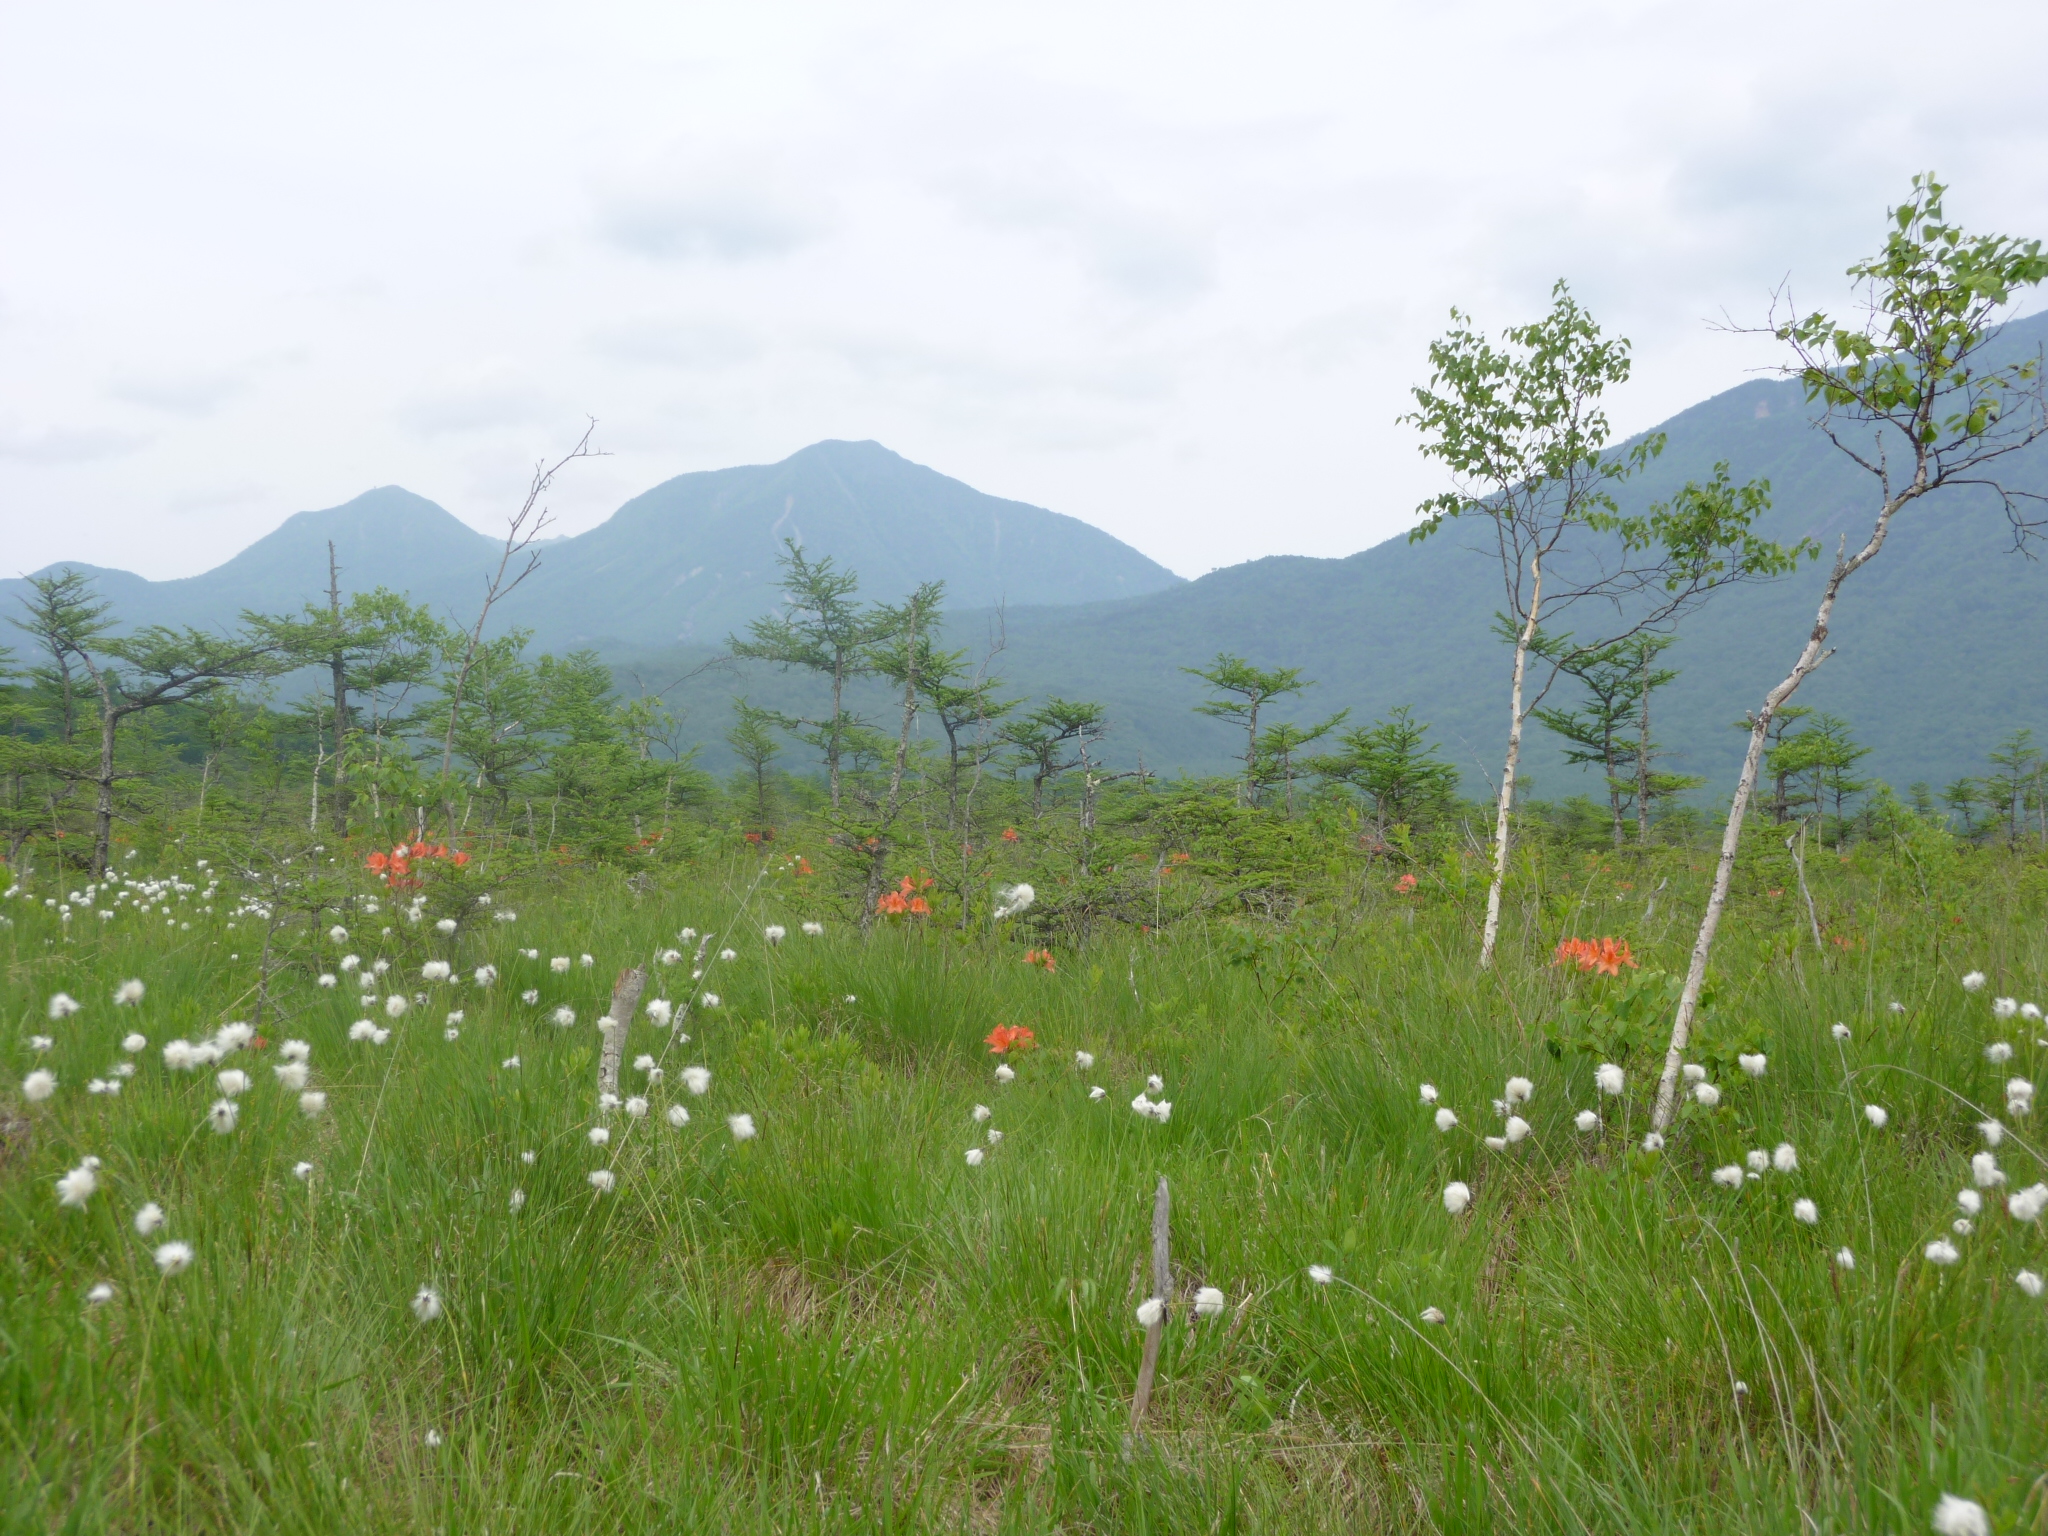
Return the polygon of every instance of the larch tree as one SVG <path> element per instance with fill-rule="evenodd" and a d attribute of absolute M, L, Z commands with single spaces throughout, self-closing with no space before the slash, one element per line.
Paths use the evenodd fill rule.
<path fill-rule="evenodd" d="M 1814 425 L 1864 478 L 1873 521 L 1855 552 L 1842 540 L 1823 587 L 1814 621 L 1788 674 L 1770 690 L 1751 719 L 1750 741 L 1731 801 L 1715 873 L 1677 1008 L 1653 1112 L 1653 1130 L 1665 1130 L 1677 1108 L 1677 1088 L 1772 721 L 1805 679 L 1833 653 L 1828 643 L 1836 604 L 1844 584 L 1882 552 L 1895 520 L 1914 504 L 1941 492 L 1974 487 L 1999 501 L 2020 545 L 2038 529 L 2038 499 L 1999 482 L 2000 461 L 2048 433 L 2041 355 L 1999 355 L 1999 324 L 2018 294 L 2048 279 L 2048 259 L 2037 240 L 1969 233 L 1946 218 L 1943 183 L 1921 174 L 1906 201 L 1892 210 L 1884 249 L 1847 270 L 1861 297 L 1861 314 L 1843 321 L 1818 310 L 1802 315 L 1787 300 L 1769 330 L 1790 353 L 1781 373 L 1799 381 L 1815 414 Z"/>
<path fill-rule="evenodd" d="M 1417 408 L 1402 418 L 1423 433 L 1423 451 L 1448 469 L 1453 487 L 1422 504 L 1411 540 L 1425 539 L 1456 519 L 1479 519 L 1488 526 L 1501 567 L 1505 604 L 1498 621 L 1512 639 L 1509 731 L 1497 798 L 1489 888 L 1479 965 L 1490 968 L 1498 941 L 1524 725 L 1567 662 L 1664 626 L 1720 585 L 1783 574 L 1800 553 L 1761 539 L 1752 529 L 1769 504 L 1767 482 L 1734 485 L 1722 464 L 1707 484 L 1693 483 L 1644 514 L 1622 514 L 1615 492 L 1663 450 L 1661 435 L 1612 450 L 1602 396 L 1630 376 L 1629 343 L 1607 337 L 1559 281 L 1550 312 L 1537 322 L 1509 328 L 1497 346 L 1454 309 L 1452 328 L 1430 347 L 1431 377 L 1412 391 Z M 1591 638 L 1558 635 L 1558 621 L 1588 604 L 1612 613 L 1610 632 Z"/>
<path fill-rule="evenodd" d="M 1314 684 L 1301 681 L 1301 668 L 1259 669 L 1241 657 L 1220 652 L 1209 668 L 1183 667 L 1182 671 L 1206 681 L 1220 695 L 1195 706 L 1197 712 L 1240 726 L 1246 731 L 1245 771 L 1239 792 L 1240 803 L 1256 803 L 1259 781 L 1259 718 L 1264 706 L 1279 698 L 1300 693 Z"/>

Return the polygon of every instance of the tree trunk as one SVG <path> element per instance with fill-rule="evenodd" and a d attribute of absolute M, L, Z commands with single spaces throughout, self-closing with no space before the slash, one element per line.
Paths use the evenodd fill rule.
<path fill-rule="evenodd" d="M 103 877 L 109 865 L 115 772 L 115 748 L 116 732 L 121 715 L 108 704 L 102 718 L 100 763 L 96 779 L 97 793 L 95 812 L 95 845 L 91 875 L 96 881 Z"/>
<path fill-rule="evenodd" d="M 1845 560 L 1840 551 L 1817 611 L 1816 622 L 1792 672 L 1768 694 L 1752 725 L 1751 739 L 1731 804 L 1711 892 L 1694 947 L 1660 1079 L 1651 1129 L 1663 1133 L 1675 1113 L 1677 1086 L 1715 936 L 1726 905 L 1745 814 L 1753 794 L 1766 739 L 1773 718 L 1807 676 L 1832 653 L 1826 649 L 1832 610 L 1843 582 L 1881 549 L 1896 511 L 1920 492 L 1926 475 L 1923 464 L 1908 491 L 1886 501 L 1864 548 L 1852 559 Z"/>
<path fill-rule="evenodd" d="M 1479 966 L 1491 968 L 1498 939 L 1505 876 L 1509 854 L 1511 813 L 1524 719 L 1523 700 L 1527 658 L 1537 631 L 1541 603 L 1542 575 L 1540 559 L 1532 559 L 1534 589 L 1529 615 L 1516 642 L 1511 695 L 1511 729 L 1498 800 L 1493 865 Z"/>
<path fill-rule="evenodd" d="M 1636 800 L 1638 845 L 1647 848 L 1651 780 L 1650 695 L 1649 678 L 1650 660 L 1646 650 L 1643 669 L 1640 723 L 1636 756 L 1637 777 Z"/>
<path fill-rule="evenodd" d="M 337 649 L 330 655 L 333 695 L 335 748 L 333 774 L 332 814 L 336 837 L 346 837 L 348 793 L 345 784 L 344 746 L 350 723 L 347 698 L 346 657 L 339 644 L 341 610 L 339 601 L 338 570 L 333 542 L 328 542 L 330 570 L 330 613 L 336 627 Z"/>

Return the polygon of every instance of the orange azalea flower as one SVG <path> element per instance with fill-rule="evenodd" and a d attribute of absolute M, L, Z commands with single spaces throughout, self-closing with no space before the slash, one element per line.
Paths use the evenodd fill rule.
<path fill-rule="evenodd" d="M 1001 835 L 1003 841 L 1013 843 L 1019 841 L 1021 835 L 1015 827 L 1006 827 Z"/>
<path fill-rule="evenodd" d="M 1024 957 L 1028 964 L 1041 965 L 1048 973 L 1057 970 L 1053 953 L 1050 949 L 1030 949 Z"/>
<path fill-rule="evenodd" d="M 1558 945 L 1553 958 L 1553 965 L 1573 964 L 1581 972 L 1596 972 L 1610 976 L 1618 976 L 1621 966 L 1637 968 L 1638 963 L 1632 956 L 1628 942 L 1609 937 L 1597 940 L 1567 939 Z"/>
<path fill-rule="evenodd" d="M 379 871 L 384 870 L 389 862 L 388 857 L 381 849 L 373 852 L 368 856 L 366 863 L 368 868 Z"/>
<path fill-rule="evenodd" d="M 1399 877 L 1395 884 L 1396 891 L 1403 895 L 1411 893 L 1416 889 L 1418 882 L 1417 877 L 1411 873 L 1406 873 Z"/>
<path fill-rule="evenodd" d="M 911 915 L 929 915 L 931 911 L 928 901 L 921 895 L 910 898 L 908 905 L 908 910 Z"/>
<path fill-rule="evenodd" d="M 876 912 L 886 915 L 900 915 L 909 910 L 909 900 L 899 892 L 891 891 L 880 896 L 876 903 Z"/>
<path fill-rule="evenodd" d="M 992 1053 L 1002 1054 L 1027 1051 L 1036 1047 L 1035 1033 L 1028 1027 L 999 1025 L 984 1039 Z"/>

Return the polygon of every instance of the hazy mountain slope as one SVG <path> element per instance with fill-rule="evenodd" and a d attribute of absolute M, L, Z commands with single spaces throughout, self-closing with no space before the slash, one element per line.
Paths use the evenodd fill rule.
<path fill-rule="evenodd" d="M 1179 586 L 1181 579 L 1125 544 L 1075 518 L 984 494 L 871 443 L 822 442 L 777 463 L 679 476 L 635 498 L 595 530 L 542 545 L 540 567 L 504 604 L 493 621 L 530 627 L 540 647 L 629 646 L 723 637 L 774 606 L 777 556 L 785 536 L 860 573 L 866 597 L 899 598 L 922 580 L 944 579 L 956 607 L 1083 602 Z M 384 487 L 328 510 L 299 513 L 222 565 L 199 576 L 161 583 L 93 568 L 124 623 L 227 624 L 244 608 L 284 612 L 325 596 L 328 542 L 334 541 L 346 592 L 387 585 L 466 623 L 472 618 L 500 543 L 467 527 L 436 504 L 396 487 Z M 0 580 L 0 611 L 12 613 L 25 584 Z"/>
<path fill-rule="evenodd" d="M 1181 585 L 1180 578 L 1110 536 L 1074 518 L 991 496 L 901 457 L 876 443 L 826 441 L 778 463 L 679 476 L 627 502 L 606 524 L 560 546 L 514 613 L 548 639 L 613 646 L 699 641 L 715 643 L 773 605 L 783 538 L 860 572 L 864 597 L 901 597 L 923 580 L 944 579 L 955 609 L 1011 604 L 1063 604 L 1129 596 Z"/>

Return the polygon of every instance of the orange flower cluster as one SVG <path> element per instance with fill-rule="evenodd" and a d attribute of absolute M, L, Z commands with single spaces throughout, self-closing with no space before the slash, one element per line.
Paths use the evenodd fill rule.
<path fill-rule="evenodd" d="M 1042 966 L 1048 973 L 1056 971 L 1055 957 L 1050 949 L 1031 949 L 1026 952 L 1025 959 L 1027 963 Z"/>
<path fill-rule="evenodd" d="M 1006 827 L 1001 835 L 1003 841 L 1013 843 L 1019 841 L 1021 835 L 1015 827 Z"/>
<path fill-rule="evenodd" d="M 1418 885 L 1418 878 L 1412 873 L 1405 873 L 1399 877 L 1395 884 L 1396 893 L 1404 895 L 1412 893 Z"/>
<path fill-rule="evenodd" d="M 919 883 L 909 876 L 904 876 L 898 889 L 884 894 L 876 902 L 876 912 L 885 915 L 930 915 L 931 908 L 926 898 L 917 892 L 921 889 L 930 889 L 934 882 L 928 878 Z"/>
<path fill-rule="evenodd" d="M 1035 1034 L 1028 1026 L 999 1025 L 985 1038 L 991 1053 L 1002 1054 L 1027 1051 L 1036 1048 Z"/>
<path fill-rule="evenodd" d="M 1596 940 L 1566 939 L 1558 945 L 1553 958 L 1553 965 L 1575 965 L 1580 972 L 1596 972 L 1610 976 L 1618 976 L 1621 966 L 1635 968 L 1639 965 L 1632 956 L 1628 942 L 1609 937 Z"/>
<path fill-rule="evenodd" d="M 381 850 L 370 853 L 365 865 L 376 873 L 393 889 L 415 888 L 419 882 L 414 873 L 415 861 L 444 860 L 456 867 L 466 866 L 470 858 L 468 852 L 458 849 L 451 852 L 446 844 L 428 844 L 422 840 L 409 844 L 399 844 L 388 854 Z"/>

